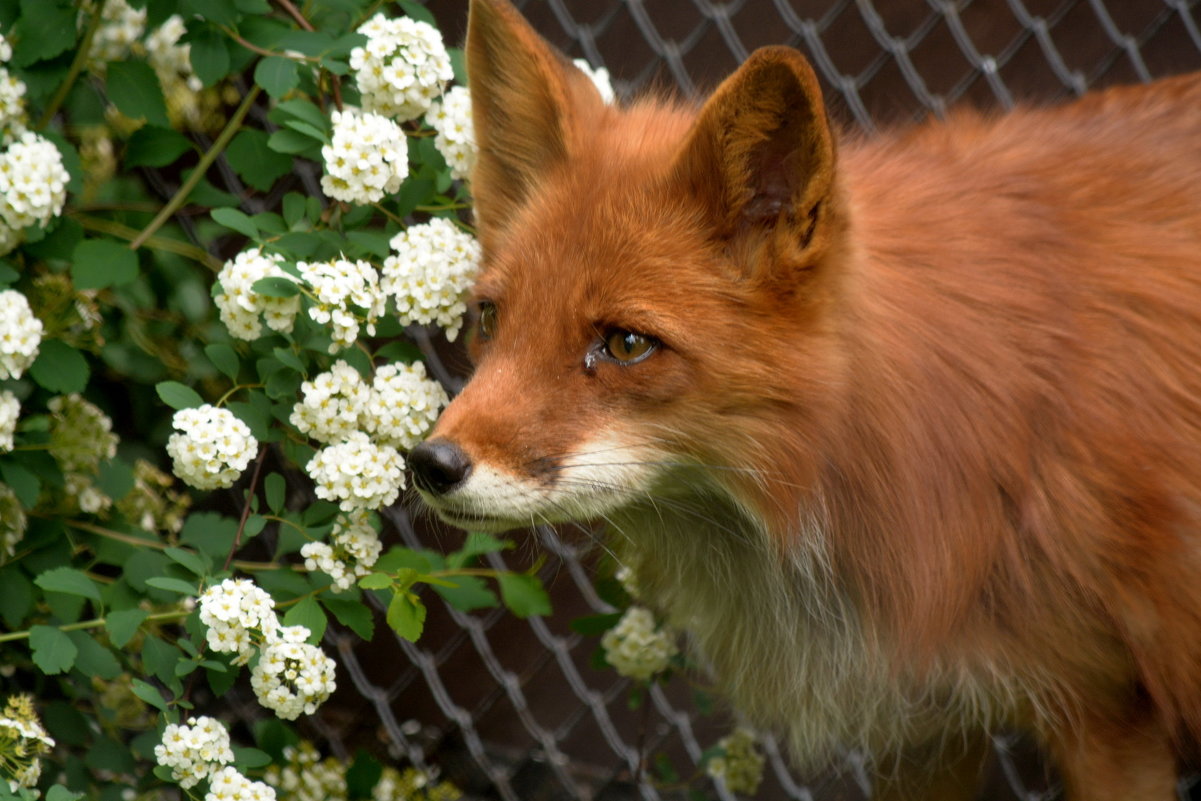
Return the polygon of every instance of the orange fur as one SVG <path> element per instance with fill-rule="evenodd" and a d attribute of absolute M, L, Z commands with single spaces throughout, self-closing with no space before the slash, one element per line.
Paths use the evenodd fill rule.
<path fill-rule="evenodd" d="M 1201 736 L 1201 75 L 1106 91 L 1058 109 L 1026 108 L 996 119 L 971 112 L 871 140 L 831 135 L 812 70 L 799 54 L 783 48 L 761 49 L 698 110 L 652 101 L 606 108 L 581 75 L 537 36 L 505 0 L 473 0 L 468 51 L 481 156 L 473 182 L 486 263 L 476 296 L 497 305 L 497 332 L 474 346 L 477 374 L 440 420 L 435 440 L 455 444 L 490 483 L 474 493 L 470 482 L 426 499 L 449 519 L 497 527 L 605 515 L 653 604 L 690 630 L 736 704 L 761 723 L 789 732 L 801 761 L 824 758 L 839 745 L 861 745 L 897 757 L 943 738 L 998 725 L 1027 727 L 1048 743 L 1074 800 L 1172 798 L 1176 756 Z M 636 365 L 587 361 L 607 330 L 652 335 L 662 346 Z"/>

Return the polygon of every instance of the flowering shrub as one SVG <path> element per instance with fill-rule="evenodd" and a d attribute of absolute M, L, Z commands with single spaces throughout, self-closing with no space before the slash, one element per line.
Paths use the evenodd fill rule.
<path fill-rule="evenodd" d="M 455 787 L 413 767 L 381 765 L 366 754 L 349 769 L 299 739 L 291 725 L 318 711 L 339 685 L 338 666 L 321 642 L 328 626 L 341 626 L 370 641 L 377 629 L 368 600 L 381 604 L 387 627 L 411 641 L 421 636 L 430 592 L 466 611 L 503 604 L 520 617 L 550 611 L 537 576 L 486 570 L 476 560 L 509 544 L 474 533 L 452 554 L 398 547 L 378 512 L 402 498 L 405 453 L 425 436 L 449 398 L 425 370 L 413 326 L 454 341 L 464 325 L 466 293 L 479 268 L 480 251 L 471 229 L 466 185 L 476 152 L 460 52 L 446 46 L 424 7 L 402 0 L 393 17 L 366 0 L 228 0 L 38 0 L 0 6 L 0 631 L 0 799 L 158 798 L 167 784 L 189 799 L 363 798 L 452 801 Z M 659 680 L 681 657 L 649 611 L 636 609 L 607 637 L 611 663 L 641 682 Z M 233 718 L 221 699 L 237 686 L 262 709 L 253 726 Z M 605 92 L 607 75 L 588 72 Z"/>

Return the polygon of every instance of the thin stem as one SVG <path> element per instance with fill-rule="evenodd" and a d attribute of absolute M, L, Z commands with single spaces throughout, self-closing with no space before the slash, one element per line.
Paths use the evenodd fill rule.
<path fill-rule="evenodd" d="M 231 396 L 244 389 L 262 388 L 264 385 L 260 383 L 253 383 L 255 384 L 237 385 L 233 387 L 225 393 L 213 404 L 217 407 L 222 407 Z"/>
<path fill-rule="evenodd" d="M 163 550 L 176 546 L 157 540 L 146 539 L 91 524 L 83 521 L 65 520 L 64 524 L 68 526 L 91 534 L 137 547 L 149 547 L 154 549 Z M 295 570 L 304 570 L 303 566 L 291 565 L 274 562 L 263 562 L 234 560 L 231 565 L 237 569 L 249 572 L 288 568 Z"/>
<path fill-rule="evenodd" d="M 154 219 L 130 244 L 131 250 L 137 250 L 182 206 L 188 196 L 200 181 L 211 164 L 217 159 L 240 128 L 244 119 L 261 91 L 257 85 L 250 89 L 214 143 L 202 157 L 195 168 L 180 188 Z"/>
<path fill-rule="evenodd" d="M 249 50 L 265 57 L 283 57 L 292 60 L 302 60 L 307 62 L 316 63 L 320 63 L 320 57 L 308 56 L 302 54 L 294 55 L 287 55 L 283 52 L 273 51 L 260 47 L 248 41 L 242 37 L 235 31 L 227 26 L 222 26 L 221 30 L 228 36 L 233 39 L 239 44 Z"/>
<path fill-rule="evenodd" d="M 373 203 L 372 207 L 387 217 L 392 221 L 403 227 L 408 227 L 404 219 L 390 212 L 378 203 Z"/>
<path fill-rule="evenodd" d="M 94 36 L 102 20 L 102 13 L 106 0 L 97 1 L 77 51 L 66 76 L 45 108 L 37 126 L 39 130 L 45 128 L 53 118 L 65 100 L 76 80 L 86 64 Z"/>
<path fill-rule="evenodd" d="M 258 456 L 249 486 L 246 492 L 246 497 L 234 542 L 232 544 L 222 567 L 222 571 L 227 570 L 233 560 L 233 556 L 240 547 L 243 534 L 250 512 L 252 499 L 255 495 L 262 469 L 268 449 L 268 445 L 263 445 Z"/>
<path fill-rule="evenodd" d="M 153 249 L 177 254 L 193 260 L 214 271 L 220 270 L 222 263 L 202 248 L 180 241 L 156 236 L 150 236 L 144 240 L 144 244 Z M 137 229 L 112 221 L 71 212 L 70 216 L 87 229 L 105 233 L 127 241 L 135 240 L 142 234 Z"/>
<path fill-rule="evenodd" d="M 71 631 L 102 627 L 106 624 L 106 618 L 97 618 L 92 620 L 82 621 L 57 627 L 59 631 L 67 632 Z M 180 619 L 188 616 L 191 611 L 175 611 L 153 614 L 149 615 L 144 622 L 156 622 Z M 25 639 L 30 636 L 30 630 L 0 634 L 0 643 Z"/>

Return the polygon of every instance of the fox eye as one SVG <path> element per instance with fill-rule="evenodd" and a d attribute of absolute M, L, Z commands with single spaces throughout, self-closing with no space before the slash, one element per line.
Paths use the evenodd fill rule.
<path fill-rule="evenodd" d="M 497 325 L 497 309 L 495 303 L 488 301 L 482 301 L 480 305 L 478 323 L 478 334 L 481 339 L 486 340 L 491 339 L 495 336 Z"/>
<path fill-rule="evenodd" d="M 607 335 L 605 342 L 606 353 L 615 360 L 624 364 L 631 364 L 641 361 L 652 353 L 655 349 L 657 344 L 655 340 L 645 335 L 623 330 L 616 330 Z"/>

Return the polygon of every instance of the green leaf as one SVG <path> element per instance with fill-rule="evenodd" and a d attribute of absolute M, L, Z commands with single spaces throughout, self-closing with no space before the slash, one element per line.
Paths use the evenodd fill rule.
<path fill-rule="evenodd" d="M 33 586 L 15 563 L 0 570 L 0 614 L 9 630 L 19 629 L 22 623 L 34 607 L 34 595 Z"/>
<path fill-rule="evenodd" d="M 362 577 L 357 582 L 358 586 L 365 589 L 386 589 L 392 585 L 392 577 L 386 573 L 375 572 Z"/>
<path fill-rule="evenodd" d="M 46 801 L 77 801 L 83 798 L 85 794 L 73 792 L 64 785 L 57 784 L 50 787 L 46 793 Z"/>
<path fill-rule="evenodd" d="M 528 574 L 502 573 L 497 576 L 504 604 L 512 613 L 521 618 L 537 615 L 548 615 L 552 612 L 549 597 L 538 578 Z"/>
<path fill-rule="evenodd" d="M 183 135 L 174 130 L 153 125 L 145 125 L 131 135 L 127 145 L 124 164 L 128 168 L 140 166 L 153 167 L 162 167 L 172 164 L 182 155 L 194 149 L 193 143 Z"/>
<path fill-rule="evenodd" d="M 136 481 L 133 467 L 123 459 L 115 458 L 100 464 L 96 483 L 100 490 L 110 497 L 117 499 L 122 498 L 134 488 Z"/>
<path fill-rule="evenodd" d="M 283 509 L 286 495 L 286 482 L 283 476 L 273 471 L 264 478 L 264 489 L 266 501 L 268 506 L 271 511 L 277 514 Z"/>
<path fill-rule="evenodd" d="M 292 172 L 294 168 L 294 159 L 270 147 L 268 134 L 260 130 L 248 128 L 238 133 L 230 143 L 225 154 L 230 165 L 248 184 L 260 191 L 268 191 L 279 178 Z"/>
<path fill-rule="evenodd" d="M 365 641 L 371 642 L 374 632 L 374 621 L 370 609 L 364 604 L 359 602 L 340 599 L 327 598 L 323 600 L 324 607 L 343 625 L 349 628 Z"/>
<path fill-rule="evenodd" d="M 68 567 L 61 567 L 44 572 L 35 578 L 34 583 L 44 590 L 58 592 L 85 597 L 98 603 L 102 601 L 98 586 L 82 572 Z"/>
<path fill-rule="evenodd" d="M 74 667 L 87 676 L 110 680 L 122 674 L 122 667 L 118 660 L 110 650 L 99 643 L 91 636 L 83 631 L 68 632 L 68 636 L 77 649 L 78 653 Z"/>
<path fill-rule="evenodd" d="M 616 625 L 622 616 L 621 612 L 614 613 L 586 616 L 573 619 L 569 625 L 570 629 L 575 632 L 587 636 L 598 636 Z"/>
<path fill-rule="evenodd" d="M 447 556 L 447 564 L 452 568 L 461 568 L 476 556 L 492 553 L 514 548 L 516 546 L 510 541 L 500 540 L 487 533 L 477 532 L 470 532 L 462 549 Z"/>
<path fill-rule="evenodd" d="M 352 243 L 368 253 L 383 259 L 389 255 L 390 251 L 389 243 L 390 239 L 387 235 L 373 231 L 352 231 L 347 234 L 347 239 Z"/>
<path fill-rule="evenodd" d="M 281 128 L 275 131 L 268 137 L 267 144 L 270 149 L 276 153 L 292 155 L 308 154 L 312 157 L 319 157 L 321 142 L 293 130 Z"/>
<path fill-rule="evenodd" d="M 392 573 L 408 567 L 420 573 L 424 573 L 441 566 L 433 563 L 426 553 L 419 553 L 410 549 L 401 547 L 394 547 L 380 557 L 374 566 L 377 572 Z"/>
<path fill-rule="evenodd" d="M 108 613 L 105 618 L 105 626 L 109 633 L 110 640 L 115 647 L 122 648 L 128 643 L 144 621 L 149 617 L 149 613 L 141 609 L 131 609 Z"/>
<path fill-rule="evenodd" d="M 195 552 L 175 547 L 169 547 L 164 550 L 165 555 L 198 577 L 204 577 L 212 567 L 206 559 Z"/>
<path fill-rule="evenodd" d="M 198 31 L 190 37 L 190 59 L 195 72 L 205 87 L 210 87 L 229 74 L 231 67 L 231 60 L 225 36 L 215 29 L 207 28 Z"/>
<path fill-rule="evenodd" d="M 298 120 L 288 120 L 285 124 L 286 127 L 324 144 L 329 144 L 329 135 L 322 129 L 314 126 L 307 122 Z"/>
<path fill-rule="evenodd" d="M 433 26 L 437 27 L 437 23 L 432 13 L 424 6 L 411 0 L 398 0 L 398 4 L 406 15 L 417 21 L 425 22 Z"/>
<path fill-rule="evenodd" d="M 218 208 L 212 210 L 211 215 L 212 219 L 225 227 L 243 234 L 252 239 L 257 238 L 259 234 L 258 229 L 248 215 L 235 208 Z"/>
<path fill-rule="evenodd" d="M 305 121 L 316 128 L 326 132 L 329 128 L 330 124 L 329 118 L 312 101 L 298 98 L 278 103 L 270 116 L 273 120 L 282 126 L 288 116 Z"/>
<path fill-rule="evenodd" d="M 163 576 L 148 578 L 145 582 L 148 586 L 189 596 L 195 596 L 199 594 L 196 585 L 187 582 L 181 579 Z"/>
<path fill-rule="evenodd" d="M 141 61 L 130 60 L 111 63 L 108 67 L 106 86 L 109 100 L 124 114 L 133 119 L 145 119 L 148 123 L 165 128 L 170 128 L 165 101 L 157 76 L 150 65 Z"/>
<path fill-rule="evenodd" d="M 228 345 L 221 343 L 207 345 L 204 350 L 207 357 L 218 370 L 236 384 L 241 362 L 235 350 Z"/>
<path fill-rule="evenodd" d="M 296 50 L 308 56 L 318 56 L 330 49 L 334 42 L 333 37 L 327 33 L 316 31 L 306 31 L 294 30 L 281 38 L 277 45 L 280 50 Z"/>
<path fill-rule="evenodd" d="M 141 679 L 135 678 L 132 681 L 132 692 L 140 699 L 163 712 L 168 711 L 168 704 L 158 689 Z"/>
<path fill-rule="evenodd" d="M 44 0 L 22 0 L 22 13 L 16 30 L 18 46 L 14 48 L 13 64 L 21 68 L 58 55 L 69 49 L 75 44 L 77 32 L 76 12 L 73 8 Z M 5 36 L 11 36 L 10 31 L 5 30 Z"/>
<path fill-rule="evenodd" d="M 277 298 L 285 298 L 294 296 L 300 293 L 300 286 L 292 279 L 280 276 L 269 276 L 257 280 L 252 285 L 251 290 L 266 297 Z"/>
<path fill-rule="evenodd" d="M 299 84 L 300 79 L 297 62 L 285 57 L 273 56 L 262 59 L 256 66 L 254 74 L 255 83 L 261 87 L 273 98 L 279 98 L 285 95 Z"/>
<path fill-rule="evenodd" d="M 143 665 L 147 671 L 169 686 L 176 680 L 175 669 L 177 663 L 184 657 L 179 648 L 155 636 L 148 635 L 143 638 L 141 653 Z"/>
<path fill-rule="evenodd" d="M 30 376 L 42 387 L 52 392 L 64 394 L 79 393 L 86 388 L 90 374 L 90 369 L 83 355 L 76 349 L 59 340 L 42 340 L 37 358 L 29 369 Z"/>
<path fill-rule="evenodd" d="M 234 26 L 240 18 L 237 8 L 232 0 L 185 0 L 183 5 L 196 15 L 222 26 Z"/>
<path fill-rule="evenodd" d="M 310 631 L 310 642 L 317 642 L 324 634 L 327 624 L 327 619 L 323 610 L 314 598 L 307 597 L 290 607 L 282 620 L 285 626 L 302 625 Z"/>
<path fill-rule="evenodd" d="M 204 405 L 204 400 L 196 391 L 181 383 L 174 381 L 163 381 L 155 385 L 156 391 L 161 400 L 171 408 L 179 410 L 198 407 Z"/>
<path fill-rule="evenodd" d="M 69 671 L 74 664 L 79 650 L 65 632 L 51 626 L 40 625 L 31 628 L 29 639 L 33 660 L 40 670 L 47 675 L 55 675 Z"/>
<path fill-rule="evenodd" d="M 415 643 L 420 637 L 423 630 L 426 613 L 426 609 L 424 605 L 416 595 L 409 593 L 396 593 L 389 604 L 386 617 L 388 625 L 401 637 Z"/>
<path fill-rule="evenodd" d="M 71 274 L 76 288 L 82 290 L 102 289 L 111 286 L 126 284 L 138 277 L 138 255 L 127 246 L 109 239 L 88 239 L 82 241 L 75 247 L 72 259 Z"/>
<path fill-rule="evenodd" d="M 272 756 L 258 749 L 246 747 L 236 747 L 232 749 L 234 753 L 234 765 L 243 770 L 263 767 L 272 763 Z"/>
<path fill-rule="evenodd" d="M 466 612 L 486 608 L 494 608 L 499 605 L 499 601 L 495 593 L 489 589 L 483 580 L 475 576 L 453 576 L 447 579 L 454 586 L 446 586 L 442 584 L 432 584 L 433 589 L 453 607 L 459 611 Z"/>

